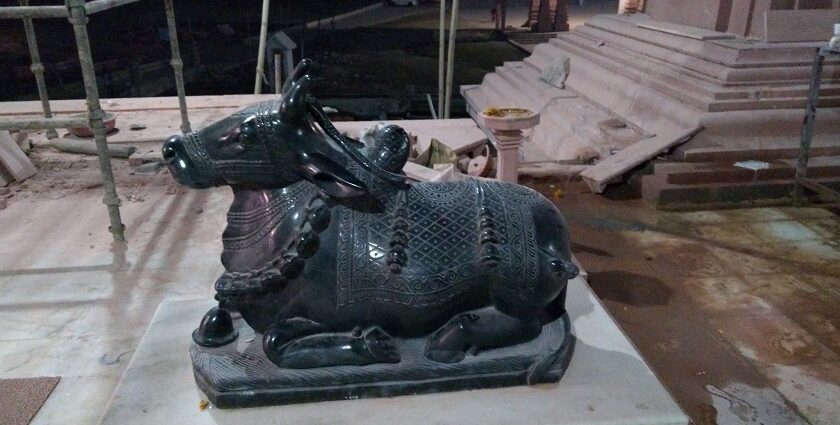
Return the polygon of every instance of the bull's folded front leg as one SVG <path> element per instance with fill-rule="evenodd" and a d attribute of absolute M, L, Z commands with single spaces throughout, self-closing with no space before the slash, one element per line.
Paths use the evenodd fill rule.
<path fill-rule="evenodd" d="M 326 327 L 307 319 L 295 318 L 281 321 L 265 332 L 263 339 L 263 348 L 267 357 L 279 367 L 300 369 L 329 366 L 350 365 L 364 365 L 376 363 L 395 363 L 400 361 L 400 355 L 395 340 L 381 328 L 374 326 L 363 330 L 359 329 L 349 332 L 326 332 Z"/>

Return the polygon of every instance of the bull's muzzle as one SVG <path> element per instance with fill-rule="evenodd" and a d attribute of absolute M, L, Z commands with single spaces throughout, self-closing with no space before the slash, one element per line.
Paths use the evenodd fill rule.
<path fill-rule="evenodd" d="M 212 186 L 214 183 L 196 164 L 188 148 L 188 143 L 183 136 L 177 135 L 171 137 L 163 144 L 162 151 L 162 156 L 164 161 L 175 180 L 181 184 L 194 188 L 204 188 Z"/>

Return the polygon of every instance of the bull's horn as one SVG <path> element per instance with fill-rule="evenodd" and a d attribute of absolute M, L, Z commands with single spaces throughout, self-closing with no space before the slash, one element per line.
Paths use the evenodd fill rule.
<path fill-rule="evenodd" d="M 313 83 L 312 79 L 308 74 L 295 81 L 283 95 L 279 109 L 279 117 L 283 122 L 290 123 L 300 123 L 305 118 L 306 108 L 306 96 Z"/>
<path fill-rule="evenodd" d="M 293 83 L 297 81 L 303 77 L 307 75 L 314 75 L 317 71 L 317 66 L 315 62 L 311 59 L 305 58 L 300 61 L 295 67 L 293 71 L 291 76 L 286 80 L 282 88 L 281 93 L 287 93 Z"/>

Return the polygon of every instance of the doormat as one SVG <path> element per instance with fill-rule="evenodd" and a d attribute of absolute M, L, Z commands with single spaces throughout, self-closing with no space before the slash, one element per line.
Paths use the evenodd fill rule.
<path fill-rule="evenodd" d="M 28 425 L 46 401 L 60 380 L 60 377 L 38 377 L 36 378 L 8 379 L 0 379 L 0 424 L 9 425 Z"/>

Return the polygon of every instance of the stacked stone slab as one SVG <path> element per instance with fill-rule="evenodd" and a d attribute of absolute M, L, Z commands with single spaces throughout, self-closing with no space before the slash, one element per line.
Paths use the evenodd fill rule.
<path fill-rule="evenodd" d="M 494 74 L 487 75 L 480 86 L 463 86 L 462 92 L 473 110 L 479 110 L 487 104 L 502 105 L 518 102 L 525 106 L 529 97 L 532 106 L 542 109 L 543 122 L 535 130 L 535 135 L 550 135 L 536 141 L 542 150 L 556 154 L 555 159 L 574 159 L 574 152 L 594 142 L 584 134 L 598 132 L 592 128 L 604 116 L 617 116 L 645 134 L 663 134 L 702 125 L 706 129 L 678 150 L 679 156 L 696 149 L 728 151 L 751 150 L 759 154 L 764 150 L 797 147 L 815 48 L 825 42 L 769 43 L 701 28 L 653 20 L 646 14 L 599 15 L 586 24 L 536 47 L 532 55 L 520 63 L 507 63 Z M 840 145 L 840 60 L 826 62 L 814 146 Z M 564 124 L 568 117 L 552 111 L 551 105 L 563 93 L 568 96 L 577 95 L 600 111 L 590 119 L 580 116 L 578 125 Z M 571 59 L 571 73 L 563 91 L 539 80 L 538 76 L 563 56 Z M 510 89 L 505 73 L 513 73 L 517 67 L 527 69 L 529 73 L 519 72 L 525 80 Z"/>

